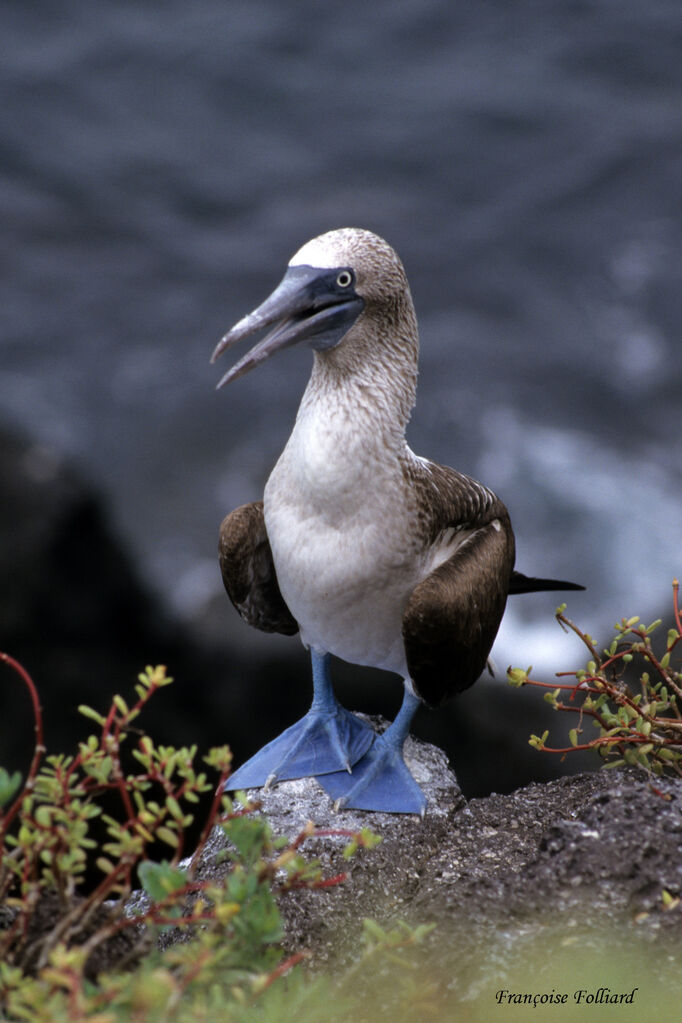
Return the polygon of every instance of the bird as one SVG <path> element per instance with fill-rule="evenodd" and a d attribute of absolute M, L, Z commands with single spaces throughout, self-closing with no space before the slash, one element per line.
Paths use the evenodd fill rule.
<path fill-rule="evenodd" d="M 262 500 L 241 506 L 224 517 L 219 533 L 219 560 L 224 586 L 234 607 L 247 623 L 263 631 L 299 636 L 312 657 L 313 695 L 310 711 L 238 768 L 225 785 L 229 791 L 271 786 L 289 778 L 314 777 L 327 792 L 336 808 L 425 815 L 426 797 L 404 761 L 403 749 L 415 712 L 422 703 L 435 707 L 474 684 L 483 672 L 510 594 L 547 590 L 584 589 L 576 583 L 525 576 L 514 568 L 515 540 L 507 508 L 492 490 L 465 474 L 412 453 L 404 435 L 416 397 L 419 340 L 416 315 L 405 270 L 397 253 L 383 238 L 364 228 L 339 228 L 309 240 L 295 253 L 273 294 L 229 330 L 214 349 L 212 362 L 234 345 L 263 331 L 268 332 L 223 375 L 216 387 L 222 388 L 284 349 L 299 345 L 313 350 L 312 371 L 289 438 L 266 483 Z M 367 665 L 398 674 L 403 680 L 403 700 L 397 716 L 382 733 L 338 703 L 329 673 L 331 655 L 358 665 Z"/>

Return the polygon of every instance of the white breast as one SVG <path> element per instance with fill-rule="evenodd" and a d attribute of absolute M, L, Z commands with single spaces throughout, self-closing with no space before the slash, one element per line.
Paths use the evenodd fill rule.
<path fill-rule="evenodd" d="M 355 663 L 365 664 L 407 674 L 401 631 L 402 614 L 411 591 L 425 574 L 425 557 L 412 533 L 410 505 L 397 458 L 373 437 L 358 429 L 357 415 L 350 430 L 342 409 L 325 408 L 324 415 L 301 413 L 286 447 L 268 481 L 264 497 L 265 521 L 282 596 L 299 624 L 303 643 Z"/>

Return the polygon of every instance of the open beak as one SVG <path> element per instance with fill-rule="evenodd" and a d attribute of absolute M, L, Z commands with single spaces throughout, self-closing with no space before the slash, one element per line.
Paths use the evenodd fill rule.
<path fill-rule="evenodd" d="M 218 384 L 219 388 L 247 372 L 264 361 L 277 351 L 305 341 L 318 350 L 333 347 L 340 342 L 362 311 L 365 302 L 352 289 L 340 291 L 334 284 L 338 271 L 299 265 L 289 268 L 277 288 L 259 307 L 239 321 L 218 343 L 211 358 L 212 363 L 226 350 L 245 338 L 266 327 L 273 327 L 253 348 L 225 373 Z"/>

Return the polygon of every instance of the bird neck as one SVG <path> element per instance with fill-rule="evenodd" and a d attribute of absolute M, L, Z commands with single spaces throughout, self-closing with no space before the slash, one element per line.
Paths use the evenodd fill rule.
<path fill-rule="evenodd" d="M 416 398 L 418 346 L 418 330 L 409 292 L 398 306 L 377 316 L 369 306 L 337 348 L 315 353 L 313 370 L 299 410 L 299 421 L 313 417 L 335 431 L 340 441 L 397 450 L 403 448 L 406 427 Z"/>

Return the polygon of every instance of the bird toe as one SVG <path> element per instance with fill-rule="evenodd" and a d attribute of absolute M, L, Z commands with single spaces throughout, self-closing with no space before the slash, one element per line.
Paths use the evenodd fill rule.
<path fill-rule="evenodd" d="M 267 792 L 278 782 L 297 778 L 317 776 L 332 772 L 349 773 L 370 747 L 374 738 L 373 728 L 338 704 L 332 713 L 311 711 L 269 743 L 239 768 L 228 780 L 225 787 L 226 791 L 263 787 Z"/>
<path fill-rule="evenodd" d="M 354 765 L 351 775 L 344 772 L 329 773 L 316 779 L 334 801 L 334 810 L 355 809 L 384 812 L 417 814 L 423 817 L 426 809 L 426 797 L 408 769 L 400 751 L 377 740 L 361 760 Z"/>

